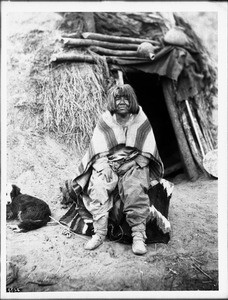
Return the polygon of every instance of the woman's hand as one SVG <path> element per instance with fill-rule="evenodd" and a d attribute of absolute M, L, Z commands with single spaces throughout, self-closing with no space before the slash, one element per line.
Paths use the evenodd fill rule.
<path fill-rule="evenodd" d="M 113 172 L 109 165 L 108 166 L 104 168 L 102 172 L 104 176 L 105 177 L 107 182 L 110 182 L 112 179 L 112 172 Z"/>
<path fill-rule="evenodd" d="M 136 165 L 136 162 L 135 161 L 131 161 L 126 163 L 125 163 L 119 168 L 117 173 L 119 174 L 117 175 L 123 175 L 131 168 Z"/>

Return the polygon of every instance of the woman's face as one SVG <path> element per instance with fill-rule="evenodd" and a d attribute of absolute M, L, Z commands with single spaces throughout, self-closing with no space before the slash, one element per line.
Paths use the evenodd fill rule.
<path fill-rule="evenodd" d="M 116 109 L 116 113 L 120 115 L 125 115 L 129 113 L 130 107 L 130 103 L 128 97 L 125 95 L 117 95 L 115 98 Z"/>

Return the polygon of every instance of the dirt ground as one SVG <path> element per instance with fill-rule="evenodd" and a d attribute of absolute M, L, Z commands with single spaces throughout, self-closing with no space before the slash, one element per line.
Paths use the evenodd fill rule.
<path fill-rule="evenodd" d="M 218 286 L 217 200 L 217 180 L 202 177 L 195 182 L 189 182 L 183 173 L 170 180 L 176 185 L 170 204 L 169 218 L 172 225 L 171 241 L 167 244 L 150 244 L 146 255 L 140 257 L 133 254 L 131 250 L 131 245 L 126 245 L 115 242 L 107 241 L 99 248 L 93 251 L 85 251 L 83 247 L 86 238 L 74 234 L 69 238 L 64 234 L 64 228 L 59 225 L 51 225 L 26 233 L 15 233 L 7 227 L 7 259 L 17 265 L 19 269 L 17 280 L 7 287 L 21 288 L 23 292 L 54 291 L 121 291 L 174 290 L 216 290 Z M 66 211 L 60 204 L 58 187 L 61 181 L 72 176 L 77 160 L 71 152 L 66 148 L 47 137 L 41 137 L 20 131 L 10 134 L 8 142 L 8 154 L 13 163 L 9 164 L 9 172 L 11 179 L 15 179 L 22 192 L 42 198 L 49 204 L 54 218 L 58 220 Z M 11 224 L 17 222 L 7 221 Z M 15 163 L 19 168 L 14 168 Z M 196 267 L 200 267 L 201 271 Z"/>
<path fill-rule="evenodd" d="M 22 292 L 81 291 L 155 291 L 218 290 L 218 217 L 217 213 L 218 195 L 218 180 L 202 176 L 195 182 L 189 182 L 183 173 L 168 179 L 176 185 L 170 202 L 169 217 L 172 226 L 171 239 L 168 244 L 148 244 L 148 253 L 143 256 L 137 256 L 132 253 L 131 246 L 113 242 L 107 240 L 102 246 L 93 251 L 86 251 L 83 247 L 86 237 L 73 234 L 70 238 L 64 235 L 63 227 L 59 225 L 43 227 L 37 230 L 26 233 L 15 233 L 7 227 L 6 232 L 6 246 L 7 260 L 15 264 L 18 268 L 18 276 L 12 283 L 7 286 L 9 292 L 18 289 Z M 40 30 L 51 29 L 55 20 L 48 16 L 40 20 L 29 16 L 24 19 L 16 18 L 11 27 L 12 32 L 9 47 L 9 54 L 11 63 L 9 69 L 9 110 L 7 128 L 7 180 L 15 183 L 20 187 L 22 192 L 36 196 L 46 201 L 50 206 L 53 218 L 58 219 L 67 211 L 60 206 L 59 186 L 62 181 L 73 176 L 75 167 L 79 161 L 79 157 L 73 150 L 51 138 L 47 135 L 41 134 L 29 126 L 20 126 L 23 122 L 22 118 L 15 110 L 13 105 L 16 101 L 25 99 L 23 88 L 25 76 L 28 67 L 21 59 L 29 58 L 19 46 L 25 41 L 21 32 L 37 29 L 38 24 Z M 17 223 L 13 221 L 7 223 Z"/>

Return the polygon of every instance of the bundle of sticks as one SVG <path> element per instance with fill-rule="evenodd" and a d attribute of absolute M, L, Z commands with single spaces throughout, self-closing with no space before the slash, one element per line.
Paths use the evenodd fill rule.
<path fill-rule="evenodd" d="M 86 48 L 91 53 L 97 54 L 105 56 L 109 58 L 109 62 L 113 62 L 115 58 L 143 60 L 151 60 L 153 56 L 157 49 L 159 49 L 159 42 L 154 40 L 117 36 L 106 35 L 97 33 L 87 32 L 82 33 L 82 38 L 75 37 L 75 34 L 68 34 L 62 35 L 61 40 L 63 43 L 64 47 L 73 49 L 74 48 Z M 72 51 L 72 52 L 57 54 L 52 57 L 51 61 L 65 61 L 63 60 L 80 61 L 89 62 L 91 63 L 96 61 L 93 55 L 83 54 L 79 54 Z M 148 45 L 150 49 L 143 52 L 138 50 L 142 50 L 138 47 L 145 44 L 148 49 Z"/>

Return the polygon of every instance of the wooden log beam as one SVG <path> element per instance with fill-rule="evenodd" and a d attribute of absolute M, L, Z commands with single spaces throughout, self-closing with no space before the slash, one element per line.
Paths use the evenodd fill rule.
<path fill-rule="evenodd" d="M 120 70 L 124 70 L 125 73 L 137 73 L 138 71 L 139 70 L 130 67 L 124 66 L 120 66 L 116 64 L 110 64 L 109 69 L 110 67 L 110 70 L 116 71 Z"/>
<path fill-rule="evenodd" d="M 76 38 L 77 38 L 77 39 L 81 37 L 82 36 L 78 33 L 62 33 L 61 36 L 63 38 L 73 38 L 71 39 Z"/>
<path fill-rule="evenodd" d="M 164 96 L 167 107 L 171 120 L 176 136 L 179 149 L 182 162 L 189 177 L 190 181 L 195 181 L 199 176 L 198 170 L 195 163 L 190 150 L 181 124 L 179 118 L 175 102 L 174 92 L 171 80 L 167 78 L 163 78 L 162 83 Z"/>
<path fill-rule="evenodd" d="M 193 108 L 192 109 L 189 102 L 184 101 L 186 102 L 186 104 L 188 103 L 188 107 L 189 107 L 192 119 L 193 124 L 192 125 L 195 130 L 195 135 L 196 135 L 199 146 L 200 146 L 202 155 L 203 155 L 210 151 L 210 149 L 202 133 L 201 129 L 199 125 Z"/>
<path fill-rule="evenodd" d="M 202 132 L 207 144 L 209 148 L 208 152 L 209 151 L 214 149 L 213 143 L 211 139 L 210 133 L 210 129 L 209 129 L 205 127 L 204 128 L 204 124 L 202 124 L 202 122 L 200 122 L 201 124 Z"/>
<path fill-rule="evenodd" d="M 86 39 L 100 40 L 110 42 L 127 43 L 131 43 L 140 44 L 144 42 L 148 42 L 154 45 L 159 45 L 159 42 L 154 40 L 150 40 L 137 38 L 124 37 L 120 36 L 114 36 L 102 34 L 97 33 L 85 32 L 83 33 L 82 34 L 83 38 Z"/>
<path fill-rule="evenodd" d="M 94 63 L 94 58 L 90 55 L 67 53 L 64 53 L 60 54 L 56 54 L 52 55 L 50 62 L 71 61 L 83 62 Z"/>
<path fill-rule="evenodd" d="M 95 59 L 90 55 L 79 54 L 69 53 L 59 53 L 61 54 L 56 54 L 52 55 L 50 62 L 59 62 L 68 61 L 83 62 L 94 63 L 95 61 Z"/>
<path fill-rule="evenodd" d="M 202 156 L 199 152 L 198 147 L 196 144 L 194 137 L 191 130 L 191 126 L 189 124 L 186 113 L 183 111 L 181 115 L 181 118 L 183 127 L 185 134 L 188 139 L 189 143 L 189 146 L 191 150 L 191 152 L 197 164 L 203 173 L 206 175 L 206 172 L 203 166 Z"/>
<path fill-rule="evenodd" d="M 137 51 L 125 50 L 113 50 L 101 47 L 95 46 L 91 46 L 89 49 L 94 52 L 105 55 L 112 56 L 123 56 L 128 57 L 128 56 L 132 57 L 136 56 L 137 58 L 138 54 Z"/>
<path fill-rule="evenodd" d="M 124 61 L 124 60 L 131 61 L 136 61 L 142 63 L 146 62 L 150 62 L 152 61 L 148 58 L 146 58 L 131 56 L 127 56 L 129 57 L 125 56 L 127 57 L 121 56 L 122 57 L 117 56 L 109 55 L 111 56 L 107 56 L 113 59 L 116 59 L 120 60 L 120 59 Z"/>
<path fill-rule="evenodd" d="M 73 62 L 71 61 L 78 62 L 95 63 L 97 62 L 96 58 L 94 56 L 90 55 L 79 54 L 71 53 L 59 53 L 61 54 L 56 54 L 52 55 L 51 60 L 50 58 L 50 63 L 57 62 Z M 108 63 L 115 63 L 115 60 L 110 57 L 106 57 L 107 64 Z"/>
<path fill-rule="evenodd" d="M 79 54 L 73 53 L 69 52 L 71 53 L 65 53 L 53 54 L 50 60 L 50 62 L 70 61 L 82 62 L 95 63 L 96 63 L 96 59 L 91 55 Z M 127 60 L 133 60 L 141 62 L 146 62 L 149 60 L 148 59 L 137 57 L 121 57 L 115 56 L 109 55 L 111 56 L 106 56 L 106 59 L 107 63 L 115 64 L 117 69 L 122 69 L 116 65 L 118 59 Z M 132 71 L 138 71 L 136 70 L 132 69 Z"/>
<path fill-rule="evenodd" d="M 138 45 L 137 44 L 117 43 L 108 42 L 95 40 L 89 39 L 85 39 L 63 38 L 62 40 L 64 44 L 64 46 L 75 47 L 80 47 L 95 46 L 102 47 L 110 49 L 123 50 L 137 50 Z"/>

